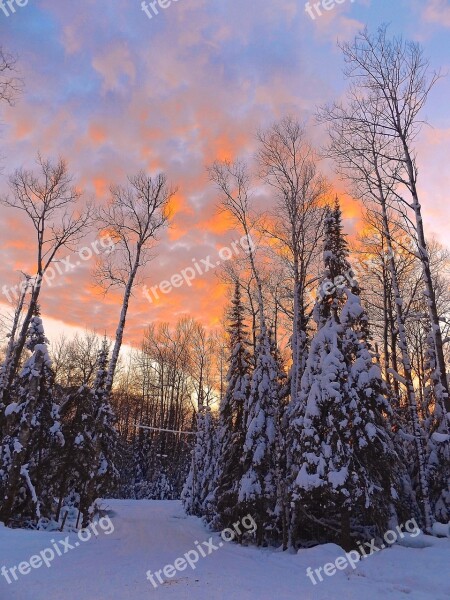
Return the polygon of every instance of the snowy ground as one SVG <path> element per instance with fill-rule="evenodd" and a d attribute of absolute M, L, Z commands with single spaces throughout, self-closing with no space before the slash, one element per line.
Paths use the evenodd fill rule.
<path fill-rule="evenodd" d="M 395 546 L 369 557 L 353 570 L 339 571 L 314 587 L 306 575 L 308 565 L 314 569 L 336 559 L 343 551 L 337 546 L 331 544 L 290 555 L 226 544 L 198 561 L 196 571 L 188 568 L 156 589 L 145 577 L 148 570 L 157 571 L 196 547 L 194 541 L 207 541 L 210 536 L 198 519 L 185 516 L 178 502 L 135 501 L 107 501 L 107 505 L 113 513 L 114 532 L 107 536 L 104 532 L 55 559 L 50 569 L 44 565 L 8 585 L 4 577 L 0 577 L 0 600 L 105 600 L 182 599 L 213 600 L 219 599 L 240 600 L 291 600 L 389 600 L 393 599 L 426 600 L 450 600 L 450 540 L 421 536 L 412 541 L 417 545 L 428 545 L 420 548 Z M 51 546 L 51 540 L 62 540 L 66 535 L 6 529 L 0 525 L 0 566 L 13 567 Z M 70 544 L 75 545 L 78 537 L 70 535 Z M 220 542 L 220 537 L 214 534 L 215 546 Z"/>

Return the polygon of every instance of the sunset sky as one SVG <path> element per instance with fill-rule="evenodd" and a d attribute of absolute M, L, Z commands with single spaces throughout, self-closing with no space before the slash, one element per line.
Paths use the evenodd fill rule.
<path fill-rule="evenodd" d="M 33 0 L 7 17 L 0 11 L 0 45 L 17 55 L 26 90 L 14 107 L 1 106 L 0 153 L 3 157 L 0 193 L 7 192 L 7 175 L 18 167 L 32 168 L 38 149 L 45 156 L 66 158 L 78 185 L 99 204 L 107 199 L 109 184 L 123 182 L 127 175 L 143 168 L 150 173 L 164 171 L 177 189 L 174 218 L 159 247 L 159 255 L 147 269 L 149 287 L 191 265 L 193 260 L 217 255 L 217 250 L 238 237 L 216 211 L 217 194 L 204 168 L 215 159 L 253 156 L 255 131 L 288 113 L 306 120 L 312 140 L 319 146 L 325 139 L 323 130 L 313 124 L 315 106 L 339 97 L 345 89 L 341 56 L 335 41 L 351 39 L 366 23 L 372 30 L 384 22 L 391 22 L 391 31 L 421 42 L 435 67 L 450 74 L 450 0 L 347 0 L 314 21 L 306 14 L 304 0 L 178 0 L 149 19 L 141 9 L 141 0 Z M 424 130 L 418 143 L 421 187 L 428 234 L 434 234 L 447 245 L 450 219 L 450 75 L 435 87 L 424 113 L 432 126 Z M 69 277 L 61 276 L 41 293 L 42 312 L 70 326 L 95 329 L 113 335 L 119 311 L 118 295 L 103 297 L 92 287 L 92 261 L 84 261 Z M 151 305 L 137 288 L 130 308 L 126 336 L 127 343 L 138 343 L 148 321 L 174 320 L 186 312 L 212 326 L 221 317 L 225 294 L 212 272 L 196 279 L 192 288 L 183 286 Z M 17 284 L 17 270 L 33 271 L 33 230 L 19 212 L 0 207 L 0 286 Z M 348 230 L 354 232 L 358 207 L 348 200 L 343 204 Z M 88 246 L 96 236 L 91 234 L 81 245 Z M 329 164 L 323 168 L 333 178 Z"/>

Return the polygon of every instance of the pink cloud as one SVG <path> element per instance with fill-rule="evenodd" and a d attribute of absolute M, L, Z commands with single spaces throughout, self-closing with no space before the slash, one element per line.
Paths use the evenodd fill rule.
<path fill-rule="evenodd" d="M 110 183 L 124 182 L 127 174 L 143 168 L 153 173 L 162 169 L 179 189 L 174 201 L 175 212 L 171 227 L 161 239 L 158 256 L 145 271 L 151 286 L 179 271 L 196 258 L 203 258 L 236 237 L 216 210 L 217 194 L 207 177 L 205 166 L 218 158 L 253 157 L 255 131 L 287 113 L 308 119 L 318 104 L 340 95 L 335 76 L 341 67 L 339 54 L 334 50 L 336 38 L 347 39 L 364 25 L 351 13 L 356 5 L 348 2 L 313 22 L 304 14 L 303 5 L 291 0 L 225 2 L 201 0 L 179 1 L 150 21 L 141 11 L 139 2 L 86 0 L 80 4 L 42 0 L 41 4 L 52 20 L 50 41 L 41 33 L 42 47 L 27 47 L 27 35 L 22 33 L 23 71 L 27 91 L 16 107 L 4 111 L 5 126 L 2 141 L 6 173 L 21 165 L 31 168 L 37 149 L 51 156 L 65 156 L 77 181 L 98 204 L 108 199 Z M 89 263 L 42 294 L 43 311 L 69 323 L 95 328 L 100 321 L 109 334 L 114 333 L 120 294 L 103 297 L 92 283 Z M 173 320 L 177 314 L 189 313 L 212 325 L 220 318 L 226 299 L 225 291 L 212 273 L 197 283 L 194 292 L 186 287 L 171 293 L 158 304 L 150 305 L 138 288 L 132 301 L 127 338 L 138 343 L 145 323 L 151 320 Z M 444 190 L 449 187 L 445 174 L 450 142 L 444 130 L 434 139 L 427 139 L 420 153 L 428 177 L 423 179 L 428 189 L 425 209 L 433 230 L 439 229 L 439 204 L 433 204 L 433 197 L 444 203 Z M 0 277 L 7 282 L 15 280 L 14 268 L 33 269 L 32 236 L 26 220 L 16 215 L 13 225 L 9 220 L 0 225 L 4 241 L 0 264 Z M 345 205 L 348 217 L 357 220 L 358 206 L 349 200 Z M 311 133 L 318 145 L 323 141 L 323 132 L 311 126 Z M 14 243 L 23 239 L 28 248 Z"/>
<path fill-rule="evenodd" d="M 450 6 L 448 0 L 428 0 L 424 8 L 423 12 L 423 16 L 426 21 L 432 23 L 436 23 L 446 27 L 450 27 Z"/>
<path fill-rule="evenodd" d="M 130 83 L 134 83 L 136 73 L 134 63 L 127 45 L 123 42 L 109 45 L 103 49 L 93 58 L 92 63 L 95 70 L 102 76 L 103 80 L 102 90 L 105 92 L 116 90 L 126 90 Z M 130 81 L 126 84 L 123 80 L 123 76 L 127 76 Z"/>

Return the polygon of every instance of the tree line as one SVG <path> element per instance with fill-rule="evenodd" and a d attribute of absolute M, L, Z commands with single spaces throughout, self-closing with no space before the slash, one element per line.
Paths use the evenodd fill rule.
<path fill-rule="evenodd" d="M 341 44 L 348 87 L 343 101 L 318 108 L 317 121 L 327 127 L 328 143 L 320 154 L 333 160 L 349 191 L 363 206 L 365 227 L 351 249 L 343 229 L 340 201 L 330 201 L 330 188 L 319 169 L 319 157 L 310 144 L 304 126 L 290 116 L 259 133 L 255 169 L 242 161 L 214 163 L 209 172 L 221 195 L 222 205 L 245 235 L 256 229 L 262 235 L 257 250 L 250 253 L 246 264 L 232 265 L 225 276 L 235 289 L 228 320 L 230 341 L 227 385 L 217 421 L 208 407 L 199 407 L 197 440 L 183 498 L 187 512 L 201 516 L 215 529 L 230 527 L 243 511 L 251 513 L 259 525 L 253 540 L 260 544 L 282 544 L 285 549 L 322 541 L 336 541 L 346 548 L 354 547 L 357 539 L 381 536 L 391 522 L 415 516 L 428 532 L 437 519 L 447 523 L 450 513 L 450 476 L 448 366 L 448 252 L 427 236 L 422 212 L 416 139 L 423 122 L 420 114 L 439 75 L 432 72 L 419 44 L 389 36 L 385 25 L 374 34 L 364 29 L 352 42 Z M 259 189 L 264 185 L 273 191 L 273 210 L 261 216 L 254 205 Z M 288 356 L 280 350 L 284 331 L 288 334 Z"/>
<path fill-rule="evenodd" d="M 63 507 L 77 507 L 77 522 L 86 525 L 95 509 L 96 498 L 114 491 L 120 479 L 119 461 L 121 445 L 111 398 L 132 291 L 138 283 L 140 273 L 151 257 L 151 250 L 169 218 L 169 204 L 174 192 L 163 173 L 153 177 L 141 172 L 129 177 L 125 185 L 111 185 L 109 202 L 101 207 L 82 201 L 83 192 L 75 185 L 65 160 L 52 161 L 38 153 L 35 169 L 18 168 L 8 179 L 9 192 L 0 199 L 3 205 L 21 213 L 33 230 L 34 255 L 29 262 L 35 272 L 25 273 L 18 288 L 20 292 L 12 319 L 0 372 L 0 519 L 8 525 L 43 527 L 59 523 Z M 80 361 L 73 343 L 71 353 L 76 365 L 56 354 L 56 371 L 52 363 L 40 311 L 41 294 L 49 292 L 43 285 L 48 269 L 62 259 L 63 250 L 72 250 L 86 234 L 93 230 L 106 234 L 114 241 L 114 252 L 102 254 L 96 266 L 95 279 L 107 291 L 115 287 L 122 291 L 122 301 L 112 348 L 106 339 L 96 347 L 92 339 L 77 349 L 86 352 Z M 20 88 L 15 59 L 2 50 L 0 54 L 0 99 L 11 104 Z"/>
<path fill-rule="evenodd" d="M 415 518 L 430 532 L 434 522 L 450 519 L 450 457 L 448 376 L 449 291 L 447 250 L 427 236 L 422 208 L 416 139 L 422 125 L 421 111 L 439 75 L 432 72 L 420 45 L 389 36 L 385 26 L 373 34 L 363 30 L 352 42 L 341 45 L 348 87 L 343 101 L 318 108 L 317 122 L 327 128 L 327 146 L 318 150 L 310 143 L 306 126 L 292 115 L 257 133 L 255 161 L 217 161 L 207 169 L 224 211 L 248 243 L 249 252 L 226 263 L 219 274 L 231 292 L 224 325 L 213 332 L 187 316 L 174 324 L 151 324 L 144 333 L 140 349 L 120 358 L 130 301 L 170 217 L 170 201 L 175 191 L 165 176 L 139 172 L 122 185 L 112 186 L 109 202 L 100 207 L 84 202 L 63 160 L 53 162 L 38 155 L 37 170 L 19 169 L 9 177 L 10 193 L 1 200 L 6 206 L 23 212 L 36 232 L 36 272 L 26 274 L 9 328 L 0 376 L 0 519 L 7 523 L 42 527 L 59 522 L 66 507 L 75 507 L 82 522 L 88 522 L 99 496 L 182 499 L 188 513 L 203 517 L 214 530 L 229 527 L 244 514 L 252 514 L 258 526 L 251 541 L 261 545 L 281 545 L 286 549 L 331 540 L 351 549 L 357 540 L 380 536 L 392 522 Z M 111 343 L 92 334 L 58 342 L 49 352 L 39 307 L 45 271 L 92 228 L 110 235 L 115 251 L 100 257 L 94 275 L 105 291 L 116 287 L 123 293 L 115 337 Z M 320 167 L 323 156 L 331 159 L 352 196 L 361 203 L 364 227 L 350 243 L 345 232 L 341 204 Z M 257 209 L 262 193 L 270 208 Z"/>

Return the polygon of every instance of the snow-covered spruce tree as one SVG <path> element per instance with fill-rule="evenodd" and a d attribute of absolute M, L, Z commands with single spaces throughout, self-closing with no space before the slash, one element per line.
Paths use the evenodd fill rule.
<path fill-rule="evenodd" d="M 213 511 L 211 518 L 212 527 L 219 530 L 229 527 L 239 518 L 237 503 L 240 480 L 242 476 L 242 461 L 246 422 L 244 408 L 248 401 L 250 393 L 250 384 L 252 365 L 252 358 L 249 351 L 250 343 L 244 316 L 244 307 L 241 300 L 240 282 L 237 280 L 230 310 L 228 331 L 231 352 L 230 363 L 227 375 L 227 388 L 221 401 L 218 432 L 218 454 L 214 486 Z"/>
<path fill-rule="evenodd" d="M 428 379 L 425 394 L 426 403 L 424 428 L 427 436 L 427 477 L 429 484 L 429 488 L 431 507 L 436 520 L 446 524 L 450 519 L 450 414 L 446 412 L 444 403 L 442 402 L 443 394 L 439 392 L 441 383 L 436 373 L 436 357 L 434 341 L 431 331 L 427 337 L 426 360 L 426 368 Z"/>
<path fill-rule="evenodd" d="M 222 207 L 231 214 L 233 219 L 242 229 L 248 243 L 248 260 L 250 269 L 256 283 L 259 315 L 259 333 L 255 353 L 250 395 L 245 409 L 246 417 L 246 436 L 244 444 L 243 475 L 240 482 L 238 500 L 240 510 L 251 513 L 257 524 L 256 541 L 260 544 L 272 541 L 276 528 L 277 450 L 280 390 L 277 362 L 271 352 L 271 346 L 266 321 L 266 310 L 262 281 L 256 260 L 256 249 L 251 236 L 254 216 L 251 200 L 250 180 L 246 165 L 238 161 L 233 163 L 226 162 L 215 162 L 209 170 L 211 178 L 218 186 L 222 194 Z"/>
<path fill-rule="evenodd" d="M 85 464 L 87 472 L 81 491 L 80 509 L 83 514 L 83 526 L 88 525 L 97 498 L 103 496 L 114 488 L 119 478 L 119 473 L 115 463 L 118 455 L 118 435 L 115 425 L 116 418 L 110 403 L 110 394 L 107 388 L 108 374 L 108 344 L 104 339 L 99 356 L 97 374 L 93 389 L 89 391 L 86 409 L 82 415 L 83 431 L 81 431 L 77 440 L 79 445 L 85 444 L 88 449 Z"/>
<path fill-rule="evenodd" d="M 122 481 L 125 479 L 125 485 L 122 483 L 122 497 L 126 498 L 141 499 L 149 499 L 154 498 L 152 481 L 153 467 L 156 463 L 156 471 L 160 468 L 160 460 L 155 449 L 149 436 L 141 429 L 136 439 L 129 446 L 124 467 L 122 470 Z"/>
<path fill-rule="evenodd" d="M 206 406 L 200 400 L 197 416 L 197 425 L 196 442 L 192 454 L 191 467 L 183 489 L 181 498 L 183 503 L 184 508 L 187 514 L 198 516 L 206 516 L 210 509 L 209 505 L 212 499 L 213 486 L 214 482 L 214 471 L 217 455 L 217 445 L 215 435 L 215 426 L 210 407 Z"/>
<path fill-rule="evenodd" d="M 379 535 L 386 529 L 390 516 L 395 514 L 400 492 L 400 482 L 403 477 L 403 469 L 395 449 L 390 423 L 392 412 L 387 386 L 382 378 L 380 366 L 375 361 L 370 342 L 370 334 L 367 313 L 363 308 L 358 294 L 346 289 L 347 301 L 342 310 L 340 319 L 344 332 L 344 356 L 352 361 L 349 373 L 348 387 L 352 398 L 350 405 L 350 422 L 352 426 L 352 436 L 356 443 L 354 450 L 356 464 L 360 465 L 363 476 L 361 480 L 366 487 L 362 489 L 357 489 L 356 514 L 362 524 L 373 523 Z"/>
<path fill-rule="evenodd" d="M 65 395 L 61 408 L 61 413 L 63 421 L 63 431 L 66 443 L 59 457 L 57 493 L 58 501 L 56 520 L 59 519 L 62 507 L 72 504 L 85 513 L 89 512 L 90 501 L 86 494 L 89 485 L 97 489 L 95 496 L 109 492 L 115 481 L 114 455 L 116 442 L 114 428 L 111 439 L 110 422 L 107 426 L 98 436 L 96 418 L 102 403 L 102 387 L 106 374 L 108 351 L 106 340 L 104 340 L 97 359 L 97 376 L 93 389 L 84 384 L 75 390 L 69 390 Z M 108 476 L 103 476 L 103 468 L 96 474 L 93 466 L 103 461 L 102 457 L 103 445 L 110 459 L 105 474 L 109 471 Z M 112 417 L 110 409 L 106 408 L 106 414 Z M 101 478 L 106 485 L 99 483 Z M 108 442 L 102 439 L 105 435 Z"/>
<path fill-rule="evenodd" d="M 345 301 L 345 297 L 341 292 L 342 284 L 347 283 L 356 284 L 353 278 L 353 272 L 348 261 L 348 246 L 343 231 L 340 207 L 337 198 L 333 209 L 326 206 L 324 221 L 324 233 L 323 254 L 324 270 L 318 290 L 318 297 L 313 310 L 313 317 L 319 331 L 327 323 L 329 318 L 341 310 Z M 286 449 L 288 494 L 291 495 L 295 488 L 294 484 L 303 461 L 304 448 L 301 441 L 304 427 L 304 419 L 309 387 L 313 385 L 315 375 L 310 375 L 308 381 L 301 380 L 300 392 L 295 398 L 291 398 L 290 403 L 286 410 L 287 436 Z M 292 513 L 290 517 L 289 546 L 294 545 L 294 541 L 298 536 L 299 506 L 294 507 L 295 502 L 291 502 Z M 311 355 L 314 351 L 321 354 L 316 342 L 316 349 L 311 348 L 307 364 L 310 370 L 314 367 L 311 362 Z"/>
<path fill-rule="evenodd" d="M 289 488 L 287 476 L 287 441 L 286 434 L 288 427 L 287 411 L 291 389 L 291 383 L 290 379 L 287 375 L 283 359 L 277 345 L 276 338 L 270 329 L 269 336 L 272 355 L 277 367 L 278 390 L 277 421 L 276 464 L 276 483 L 277 487 L 275 512 L 276 518 L 276 538 L 282 541 L 283 549 L 287 549 L 289 544 L 289 531 L 290 513 L 289 509 L 290 503 Z"/>
<path fill-rule="evenodd" d="M 404 446 L 411 466 L 412 451 L 416 457 L 412 470 L 416 473 L 416 498 L 407 477 L 404 481 L 404 490 L 407 496 L 411 492 L 407 505 L 420 505 L 421 521 L 427 530 L 432 528 L 432 512 L 430 506 L 422 425 L 419 419 L 417 396 L 414 384 L 413 364 L 407 326 L 408 307 L 406 303 L 401 274 L 401 263 L 396 259 L 397 249 L 403 246 L 396 243 L 395 226 L 391 225 L 390 211 L 401 198 L 405 178 L 399 176 L 408 161 L 399 168 L 399 158 L 398 149 L 393 138 L 387 139 L 385 132 L 387 119 L 377 92 L 373 95 L 366 96 L 367 89 L 360 94 L 359 84 L 357 95 L 354 88 L 350 94 L 347 105 L 337 104 L 321 110 L 320 119 L 328 123 L 330 136 L 329 155 L 336 160 L 341 174 L 351 182 L 355 196 L 369 202 L 370 213 L 378 214 L 380 221 L 378 229 L 386 249 L 387 264 L 389 275 L 386 311 L 389 321 L 385 323 L 391 330 L 391 367 L 389 371 L 395 392 L 394 407 L 397 399 L 401 401 L 400 390 L 405 391 L 410 417 L 407 423 L 403 418 L 405 413 L 400 406 L 395 417 L 395 426 L 398 430 L 396 447 L 400 447 L 402 438 L 407 442 Z M 356 61 L 349 55 L 349 62 L 363 69 L 367 59 L 376 69 L 397 55 L 397 48 L 393 53 L 389 52 L 380 59 L 377 55 L 384 42 L 382 29 L 379 47 L 377 42 L 375 51 L 366 52 L 365 43 L 355 45 L 354 49 L 359 56 Z M 388 82 L 387 97 L 393 94 L 394 105 L 400 97 L 405 107 L 415 94 L 416 85 L 411 85 L 405 95 L 397 90 L 398 84 L 406 89 L 411 82 L 410 76 L 418 71 L 414 68 L 404 77 L 397 77 L 397 82 Z M 395 72 L 405 57 L 418 56 L 415 48 L 412 54 L 407 52 L 400 56 Z M 428 308 L 434 313 L 436 308 L 432 293 L 427 300 Z M 435 347 L 440 334 L 439 325 L 433 326 Z M 374 86 L 385 85 L 392 73 L 388 73 Z M 407 118 L 409 130 L 415 128 L 409 114 Z M 391 115 L 404 115 L 410 112 L 401 110 L 398 114 L 394 108 Z M 424 103 L 414 100 L 415 107 L 421 108 Z M 445 367 L 439 370 L 439 379 L 445 372 Z M 435 314 L 429 321 L 436 324 Z M 419 243 L 424 251 L 426 246 Z M 421 205 L 415 203 L 419 211 Z"/>
<path fill-rule="evenodd" d="M 245 407 L 246 421 L 246 432 L 243 450 L 243 474 L 239 483 L 238 509 L 242 514 L 251 513 L 257 525 L 256 541 L 259 545 L 273 542 L 279 537 L 279 524 L 276 512 L 278 480 L 278 447 L 279 405 L 281 394 L 281 388 L 278 365 L 272 353 L 268 331 L 263 328 L 259 335 L 256 350 L 255 368 L 252 376 L 250 394 Z"/>
<path fill-rule="evenodd" d="M 380 369 L 374 362 L 369 343 L 367 316 L 360 302 L 359 291 L 355 281 L 348 282 L 351 271 L 348 261 L 348 248 L 343 234 L 340 209 L 337 201 L 335 207 L 327 216 L 327 237 L 324 256 L 325 274 L 314 311 L 318 329 L 312 342 L 306 369 L 301 382 L 301 394 L 305 412 L 297 424 L 299 436 L 295 454 L 297 475 L 293 483 L 292 496 L 294 507 L 292 540 L 295 544 L 306 538 L 338 540 L 346 549 L 352 547 L 351 528 L 360 531 L 364 526 L 371 535 L 382 533 L 386 528 L 397 494 L 395 487 L 397 458 L 390 435 L 387 418 L 391 411 Z"/>
<path fill-rule="evenodd" d="M 53 501 L 51 485 L 52 453 L 65 442 L 61 431 L 58 407 L 53 400 L 53 374 L 47 348 L 48 341 L 45 336 L 41 318 L 36 314 L 31 320 L 26 341 L 26 348 L 33 354 L 26 362 L 12 388 L 11 401 L 5 409 L 6 423 L 6 432 L 2 441 L 0 471 L 0 490 L 1 496 L 0 519 L 7 524 L 13 521 L 20 524 L 37 525 L 42 518 L 52 518 Z"/>
<path fill-rule="evenodd" d="M 9 402 L 8 397 L 8 385 L 7 387 L 8 375 L 12 368 L 12 363 L 16 345 L 16 338 L 19 327 L 26 298 L 30 285 L 30 277 L 26 274 L 20 284 L 20 295 L 14 312 L 14 316 L 11 330 L 8 335 L 9 340 L 6 348 L 4 360 L 0 368 L 0 440 L 3 436 L 3 432 L 6 421 L 4 414 L 4 410 Z"/>
<path fill-rule="evenodd" d="M 149 435 L 141 430 L 134 442 L 126 443 L 121 451 L 121 459 L 120 463 L 121 481 L 115 492 L 114 497 L 121 498 L 166 500 L 179 499 L 189 470 L 191 449 L 187 450 L 189 440 L 179 441 L 186 455 L 190 454 L 183 460 L 178 459 L 172 454 L 165 454 L 161 444 L 161 435 Z"/>
<path fill-rule="evenodd" d="M 324 230 L 324 248 L 323 253 L 324 271 L 319 290 L 319 299 L 314 308 L 314 318 L 319 329 L 326 323 L 332 314 L 336 314 L 346 301 L 345 295 L 342 294 L 342 289 L 345 285 L 357 294 L 359 286 L 354 278 L 353 270 L 348 260 L 349 252 L 346 236 L 343 231 L 342 214 L 337 196 L 332 210 L 329 206 L 326 211 Z"/>
<path fill-rule="evenodd" d="M 56 480 L 55 493 L 58 502 L 55 514 L 55 521 L 59 522 L 61 514 L 68 506 L 80 509 L 80 503 L 82 492 L 89 478 L 90 471 L 94 458 L 93 444 L 89 434 L 91 419 L 87 416 L 92 414 L 92 391 L 87 385 L 83 385 L 75 390 L 64 390 L 61 405 L 62 426 L 65 444 L 55 461 Z"/>

